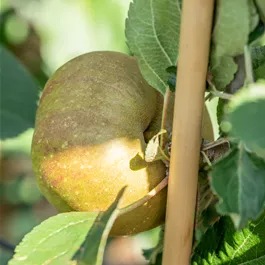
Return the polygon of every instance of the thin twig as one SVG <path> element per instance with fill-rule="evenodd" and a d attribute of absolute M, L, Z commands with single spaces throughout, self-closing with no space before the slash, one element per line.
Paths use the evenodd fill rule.
<path fill-rule="evenodd" d="M 161 130 L 165 130 L 167 128 L 165 128 L 167 120 L 167 116 L 170 98 L 170 90 L 171 89 L 167 88 L 164 98 L 163 108 L 162 115 L 161 126 Z M 160 136 L 160 144 L 162 151 L 165 147 L 165 136 L 166 135 L 162 134 Z"/>
<path fill-rule="evenodd" d="M 221 145 L 225 143 L 229 143 L 229 141 L 225 138 L 221 138 L 217 140 L 216 141 L 205 144 L 203 144 L 201 151 L 205 151 L 213 148 L 219 145 Z"/>
<path fill-rule="evenodd" d="M 215 90 L 211 90 L 210 93 L 215 97 L 217 97 L 228 100 L 232 100 L 230 99 L 234 96 L 233 95 L 223 92 L 222 92 Z"/>
<path fill-rule="evenodd" d="M 246 83 L 249 84 L 256 82 L 254 80 L 253 68 L 252 64 L 251 53 L 248 45 L 245 45 L 244 48 L 244 55 L 245 65 L 246 79 Z"/>
<path fill-rule="evenodd" d="M 208 157 L 203 150 L 202 152 L 201 150 L 201 154 L 204 156 L 205 160 L 209 167 L 212 167 L 212 164 Z"/>
<path fill-rule="evenodd" d="M 159 193 L 162 189 L 166 187 L 168 183 L 168 177 L 165 177 L 159 184 L 146 195 L 142 198 L 134 203 L 128 206 L 121 209 L 119 215 L 126 213 L 142 205 L 148 201 L 150 199 Z"/>

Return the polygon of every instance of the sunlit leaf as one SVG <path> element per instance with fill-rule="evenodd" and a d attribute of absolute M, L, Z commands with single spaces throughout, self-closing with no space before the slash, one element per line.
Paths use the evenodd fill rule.
<path fill-rule="evenodd" d="M 143 250 L 143 254 L 145 258 L 148 262 L 148 265 L 162 265 L 163 246 L 164 244 L 164 226 L 162 226 L 160 231 L 159 238 L 157 245 L 154 248 L 148 249 Z"/>
<path fill-rule="evenodd" d="M 169 76 L 166 70 L 168 67 L 176 65 L 178 54 L 178 45 L 180 24 L 181 12 L 181 1 L 177 0 L 148 0 L 144 1 L 140 0 L 135 0 L 131 3 L 126 24 L 126 35 L 129 47 L 132 53 L 137 56 L 140 64 L 140 68 L 143 75 L 150 85 L 157 89 L 164 94 L 168 85 L 167 84 Z"/>
<path fill-rule="evenodd" d="M 41 265 L 45 264 L 54 265 L 63 264 L 67 265 L 68 262 L 84 240 L 88 232 L 96 218 L 96 213 L 76 212 L 71 212 L 69 213 L 62 213 L 48 219 L 35 228 L 25 236 L 21 243 L 17 246 L 15 251 L 16 253 L 11 261 L 9 261 L 8 265 Z"/>
<path fill-rule="evenodd" d="M 265 255 L 265 214 L 263 214 L 257 221 L 249 223 L 249 226 L 240 231 L 236 231 L 232 222 L 229 217 L 222 217 L 212 228 L 208 230 L 195 250 L 192 261 L 192 265 L 264 265 Z"/>
<path fill-rule="evenodd" d="M 115 220 L 120 212 L 118 208 L 119 205 L 125 190 L 125 186 L 119 193 L 114 201 L 110 207 L 106 211 L 99 214 L 93 225 L 87 235 L 85 241 L 83 245 L 83 252 L 78 251 L 75 255 L 74 260 L 77 256 L 77 264 L 84 265 L 102 265 L 104 251 L 109 233 Z"/>

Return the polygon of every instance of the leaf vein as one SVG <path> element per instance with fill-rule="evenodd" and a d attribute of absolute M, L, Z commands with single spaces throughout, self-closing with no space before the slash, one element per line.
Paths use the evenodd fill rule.
<path fill-rule="evenodd" d="M 23 256 L 23 260 L 26 260 L 29 256 L 30 255 L 34 252 L 35 252 L 38 246 L 47 240 L 51 237 L 65 229 L 71 226 L 86 222 L 87 221 L 89 220 L 88 219 L 84 220 L 80 220 L 82 221 L 68 223 L 68 224 L 53 232 L 47 235 L 48 236 L 38 242 L 35 246 L 28 254 L 29 255 Z M 22 257 L 18 257 L 15 259 L 19 259 Z"/>
<path fill-rule="evenodd" d="M 152 18 L 152 28 L 154 33 L 155 39 L 158 45 L 170 64 L 170 65 L 174 65 L 169 56 L 161 44 L 160 39 L 159 41 L 157 34 L 158 36 L 155 26 L 155 19 L 153 7 L 153 0 L 150 0 L 150 7 Z"/>
<path fill-rule="evenodd" d="M 139 51 L 139 52 L 142 57 L 141 59 L 143 59 L 148 68 L 149 68 L 154 75 L 155 75 L 165 88 L 167 87 L 165 83 L 164 82 L 154 70 L 146 60 L 140 48 L 141 47 L 138 47 Z"/>

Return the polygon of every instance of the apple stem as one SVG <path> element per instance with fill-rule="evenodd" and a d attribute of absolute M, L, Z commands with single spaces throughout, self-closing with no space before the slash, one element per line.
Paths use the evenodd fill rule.
<path fill-rule="evenodd" d="M 169 88 L 168 87 L 164 96 L 164 101 L 162 113 L 161 130 L 165 130 L 167 119 L 168 107 L 169 109 L 170 96 L 171 92 Z M 160 136 L 160 144 L 162 151 L 165 147 L 166 142 L 165 140 L 165 136 L 166 135 L 162 134 Z"/>
<path fill-rule="evenodd" d="M 168 177 L 165 177 L 159 184 L 146 195 L 137 201 L 132 204 L 121 209 L 119 215 L 126 213 L 144 204 L 150 199 L 159 193 L 162 189 L 166 187 L 168 183 Z"/>

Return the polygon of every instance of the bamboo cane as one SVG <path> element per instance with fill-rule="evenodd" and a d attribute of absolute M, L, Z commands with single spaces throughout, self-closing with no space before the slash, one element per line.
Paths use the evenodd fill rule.
<path fill-rule="evenodd" d="M 201 139 L 200 134 L 201 130 L 202 112 L 204 104 L 204 94 L 206 82 L 213 12 L 214 6 L 214 0 L 183 0 L 182 17 L 180 36 L 179 57 L 178 64 L 173 129 L 168 194 L 163 261 L 163 265 L 189 265 L 192 245 L 197 186 L 199 159 Z"/>

